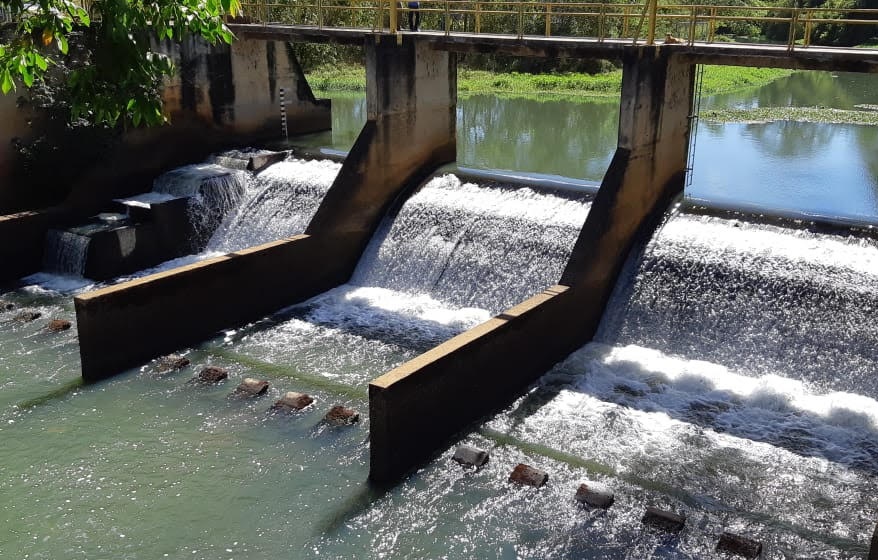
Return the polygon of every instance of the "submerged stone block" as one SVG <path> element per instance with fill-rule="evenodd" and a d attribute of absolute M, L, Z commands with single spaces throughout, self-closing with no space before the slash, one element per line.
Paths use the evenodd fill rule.
<path fill-rule="evenodd" d="M 50 332 L 55 333 L 65 331 L 70 329 L 72 325 L 70 321 L 61 319 L 53 319 L 47 324 L 46 329 Z"/>
<path fill-rule="evenodd" d="M 740 535 L 728 532 L 724 532 L 720 537 L 716 549 L 719 552 L 725 552 L 741 556 L 745 558 L 754 559 L 759 557 L 762 552 L 762 543 L 756 540 Z"/>
<path fill-rule="evenodd" d="M 274 403 L 270 409 L 270 411 L 274 412 L 289 413 L 302 410 L 314 402 L 314 399 L 307 394 L 295 392 L 287 392 L 284 397 Z"/>
<path fill-rule="evenodd" d="M 545 485 L 548 480 L 548 474 L 544 471 L 525 464 L 518 464 L 510 475 L 508 481 L 519 484 L 532 486 L 537 488 Z"/>
<path fill-rule="evenodd" d="M 178 371 L 190 365 L 190 361 L 188 358 L 173 354 L 161 358 L 158 360 L 157 369 L 159 373 L 166 373 L 174 371 Z"/>
<path fill-rule="evenodd" d="M 611 507 L 614 503 L 614 493 L 612 489 L 605 485 L 597 482 L 588 481 L 580 485 L 575 495 L 576 500 L 592 507 L 605 508 Z"/>
<path fill-rule="evenodd" d="M 42 316 L 42 313 L 34 311 L 23 311 L 15 316 L 14 319 L 15 321 L 23 323 L 30 322 L 34 321 Z"/>
<path fill-rule="evenodd" d="M 15 304 L 6 300 L 0 300 L 0 312 L 13 310 L 15 308 Z"/>
<path fill-rule="evenodd" d="M 647 507 L 646 511 L 641 521 L 644 524 L 669 532 L 680 532 L 685 526 L 686 517 L 675 513 L 653 507 Z"/>
<path fill-rule="evenodd" d="M 333 426 L 341 426 L 353 424 L 359 421 L 359 414 L 356 410 L 338 405 L 331 408 L 324 417 L 324 421 Z"/>
<path fill-rule="evenodd" d="M 458 463 L 465 466 L 482 467 L 489 461 L 489 455 L 487 451 L 468 445 L 461 445 L 456 449 L 452 459 Z"/>
<path fill-rule="evenodd" d="M 255 154 L 250 156 L 247 166 L 247 170 L 257 173 L 269 166 L 281 161 L 284 161 L 287 157 L 287 152 L 265 152 L 263 153 Z"/>
<path fill-rule="evenodd" d="M 197 378 L 201 383 L 216 384 L 228 378 L 228 371 L 223 368 L 215 366 L 207 366 L 200 371 Z"/>
<path fill-rule="evenodd" d="M 264 395 L 268 390 L 270 385 L 267 381 L 251 378 L 245 378 L 232 394 L 232 396 L 242 398 L 250 398 Z"/>

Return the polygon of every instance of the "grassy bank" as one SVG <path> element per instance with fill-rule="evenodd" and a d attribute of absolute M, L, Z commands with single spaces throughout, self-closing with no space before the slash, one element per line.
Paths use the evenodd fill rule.
<path fill-rule="evenodd" d="M 484 93 L 516 95 L 555 95 L 589 97 L 615 96 L 620 92 L 622 74 L 621 70 L 600 74 L 543 74 L 499 73 L 461 68 L 458 77 L 458 88 L 461 95 Z M 760 86 L 791 74 L 789 70 L 755 68 L 710 66 L 705 69 L 703 80 L 703 94 L 708 95 Z M 309 82 L 314 89 L 322 91 L 365 91 L 365 76 L 362 66 L 348 66 L 328 65 L 315 68 L 307 74 Z"/>

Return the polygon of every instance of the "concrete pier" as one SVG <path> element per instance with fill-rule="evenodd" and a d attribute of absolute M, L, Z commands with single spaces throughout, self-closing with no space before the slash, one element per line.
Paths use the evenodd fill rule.
<path fill-rule="evenodd" d="M 391 206 L 418 186 L 441 166 L 456 160 L 456 55 L 432 50 L 427 43 L 407 39 L 398 45 L 394 37 L 384 36 L 377 42 L 367 41 L 365 46 L 367 82 L 367 121 L 349 153 L 338 176 L 307 229 L 307 233 L 313 235 L 328 235 L 349 246 L 357 257 L 349 263 L 352 272 L 361 253 Z"/>
<path fill-rule="evenodd" d="M 598 326 L 621 269 L 632 248 L 649 237 L 671 201 L 683 190 L 687 158 L 690 114 L 694 85 L 693 66 L 656 47 L 642 47 L 625 51 L 618 147 L 559 284 L 374 380 L 369 386 L 371 431 L 370 478 L 379 483 L 392 483 L 431 457 L 456 434 L 475 421 L 508 404 L 555 363 L 591 339 Z"/>

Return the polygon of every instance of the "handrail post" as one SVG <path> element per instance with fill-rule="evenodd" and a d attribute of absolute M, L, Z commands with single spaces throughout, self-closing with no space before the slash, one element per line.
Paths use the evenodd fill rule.
<path fill-rule="evenodd" d="M 398 23 L 399 21 L 398 4 L 397 0 L 388 0 L 389 4 L 389 12 L 390 16 L 389 21 L 390 29 L 390 33 L 396 35 L 399 27 Z"/>
<path fill-rule="evenodd" d="M 695 41 L 695 36 L 697 13 L 697 6 L 692 6 L 690 12 L 690 21 L 688 43 L 689 45 L 693 45 Z"/>
<path fill-rule="evenodd" d="M 629 24 L 630 10 L 630 6 L 626 4 L 623 8 L 623 23 L 622 34 L 621 38 L 627 38 L 629 34 Z"/>
<path fill-rule="evenodd" d="M 602 2 L 599 9 L 599 23 L 598 38 L 599 42 L 603 42 L 605 31 L 605 13 L 604 6 L 605 6 Z"/>
<path fill-rule="evenodd" d="M 794 8 L 791 15 L 787 49 L 789 51 L 793 51 L 795 42 L 796 32 L 796 28 L 798 24 L 799 8 Z"/>
<path fill-rule="evenodd" d="M 804 38 L 803 43 L 805 47 L 810 46 L 810 38 L 812 31 L 813 20 L 812 19 L 812 13 L 810 10 L 806 10 L 804 14 L 805 20 Z"/>
<path fill-rule="evenodd" d="M 317 5 L 318 24 L 318 28 L 322 28 L 323 26 L 322 0 L 317 0 L 316 7 Z"/>
<path fill-rule="evenodd" d="M 649 8 L 649 21 L 648 30 L 647 45 L 653 46 L 655 43 L 656 21 L 657 17 L 657 0 L 649 0 L 650 3 Z"/>
<path fill-rule="evenodd" d="M 707 42 L 712 43 L 715 35 L 717 10 L 716 7 L 711 7 L 708 33 Z"/>
<path fill-rule="evenodd" d="M 450 19 L 449 0 L 445 0 L 445 4 L 444 8 L 445 18 L 444 24 L 445 30 L 444 30 L 446 35 L 449 35 L 450 31 L 451 21 Z"/>
<path fill-rule="evenodd" d="M 476 2 L 475 26 L 475 30 L 476 34 L 481 34 L 481 2 Z"/>
<path fill-rule="evenodd" d="M 522 38 L 523 34 L 523 0 L 518 0 L 518 39 Z"/>
<path fill-rule="evenodd" d="M 551 29 L 552 7 L 552 3 L 546 3 L 545 8 L 546 6 L 545 17 L 545 36 L 547 37 L 551 36 Z"/>

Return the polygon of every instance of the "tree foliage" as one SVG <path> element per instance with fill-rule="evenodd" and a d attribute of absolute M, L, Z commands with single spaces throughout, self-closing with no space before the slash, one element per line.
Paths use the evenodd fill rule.
<path fill-rule="evenodd" d="M 0 0 L 0 8 L 12 21 L 0 37 L 0 93 L 9 94 L 20 88 L 48 87 L 52 103 L 66 105 L 72 119 L 111 126 L 121 122 L 127 126 L 154 125 L 164 122 L 159 89 L 163 78 L 174 72 L 172 61 L 155 47 L 164 40 L 179 41 L 188 36 L 199 36 L 211 43 L 231 42 L 233 36 L 222 20 L 225 14 L 236 15 L 240 10 L 239 0 L 95 0 L 89 5 L 73 0 Z M 71 39 L 75 40 L 77 48 L 71 50 Z"/>

